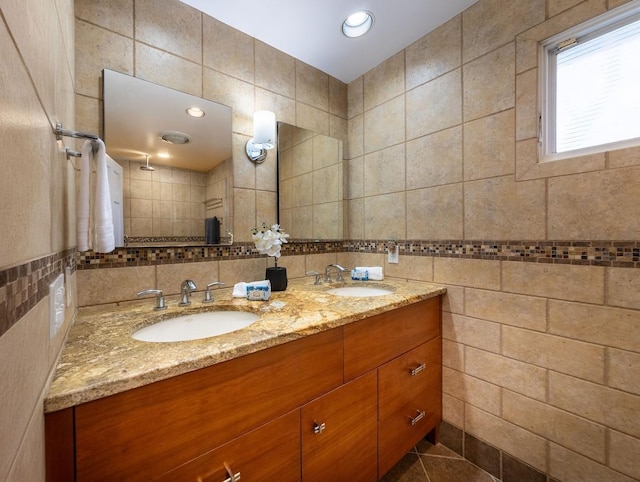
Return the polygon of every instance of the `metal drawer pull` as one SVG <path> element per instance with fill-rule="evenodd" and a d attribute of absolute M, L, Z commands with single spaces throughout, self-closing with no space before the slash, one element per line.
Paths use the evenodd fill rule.
<path fill-rule="evenodd" d="M 425 411 L 423 411 L 417 410 L 418 414 L 416 417 L 412 418 L 410 418 L 410 422 L 412 426 L 414 426 L 421 420 L 425 417 Z"/>
<path fill-rule="evenodd" d="M 326 426 L 326 424 L 324 423 L 319 424 L 316 422 L 314 422 L 313 430 L 315 434 L 319 434 L 323 432 L 325 430 Z"/>
<path fill-rule="evenodd" d="M 411 376 L 415 376 L 426 369 L 424 368 L 426 367 L 424 363 L 421 364 L 415 368 L 411 369 L 410 372 Z"/>
<path fill-rule="evenodd" d="M 241 477 L 240 471 L 239 473 L 233 474 L 233 472 L 229 466 L 225 463 L 224 462 L 224 466 L 226 470 L 229 477 L 222 482 L 236 482 L 240 481 Z"/>

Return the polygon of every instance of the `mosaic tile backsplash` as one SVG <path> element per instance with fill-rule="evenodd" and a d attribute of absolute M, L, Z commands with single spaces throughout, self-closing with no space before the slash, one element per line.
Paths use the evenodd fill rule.
<path fill-rule="evenodd" d="M 241 259 L 262 257 L 251 243 L 236 243 L 230 246 L 141 247 L 125 247 L 106 254 L 89 252 L 77 253 L 75 249 L 67 250 L 0 271 L 0 336 L 10 329 L 18 320 L 48 294 L 48 284 L 68 266 L 74 270 L 110 268 L 210 261 L 217 259 Z M 447 257 L 613 267 L 640 268 L 640 241 L 465 241 L 461 240 L 431 241 L 396 241 L 399 247 L 400 256 L 422 256 Z M 302 241 L 289 243 L 282 248 L 283 256 L 343 252 L 386 253 L 388 240 L 336 240 L 323 242 Z"/>

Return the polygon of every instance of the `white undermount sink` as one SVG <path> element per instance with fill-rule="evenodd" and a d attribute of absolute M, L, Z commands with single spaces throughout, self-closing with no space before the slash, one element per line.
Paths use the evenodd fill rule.
<path fill-rule="evenodd" d="M 382 287 L 364 286 L 346 286 L 342 287 L 338 287 L 327 290 L 326 293 L 339 296 L 352 297 L 361 297 L 384 296 L 392 293 L 393 291 Z"/>
<path fill-rule="evenodd" d="M 246 327 L 257 321 L 260 317 L 253 313 L 241 311 L 224 311 L 220 310 L 186 315 L 164 320 L 138 330 L 131 335 L 134 339 L 147 342 L 177 342 L 207 338 L 235 331 Z"/>

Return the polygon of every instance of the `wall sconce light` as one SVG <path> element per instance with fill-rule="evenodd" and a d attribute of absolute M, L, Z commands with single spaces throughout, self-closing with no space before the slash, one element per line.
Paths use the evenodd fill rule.
<path fill-rule="evenodd" d="M 275 113 L 268 111 L 258 111 L 254 113 L 253 125 L 254 123 L 254 137 L 247 142 L 246 147 L 246 154 L 250 160 L 257 164 L 264 162 L 266 158 L 267 152 L 266 151 L 275 147 L 276 130 Z"/>

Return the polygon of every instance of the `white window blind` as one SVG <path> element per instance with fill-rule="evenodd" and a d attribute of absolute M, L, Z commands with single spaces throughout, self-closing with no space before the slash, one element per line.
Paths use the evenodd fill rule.
<path fill-rule="evenodd" d="M 640 18 L 636 17 L 590 34 L 560 43 L 558 48 L 549 53 L 556 60 L 551 59 L 551 71 L 555 76 L 555 152 L 559 153 L 619 142 L 640 137 Z"/>

